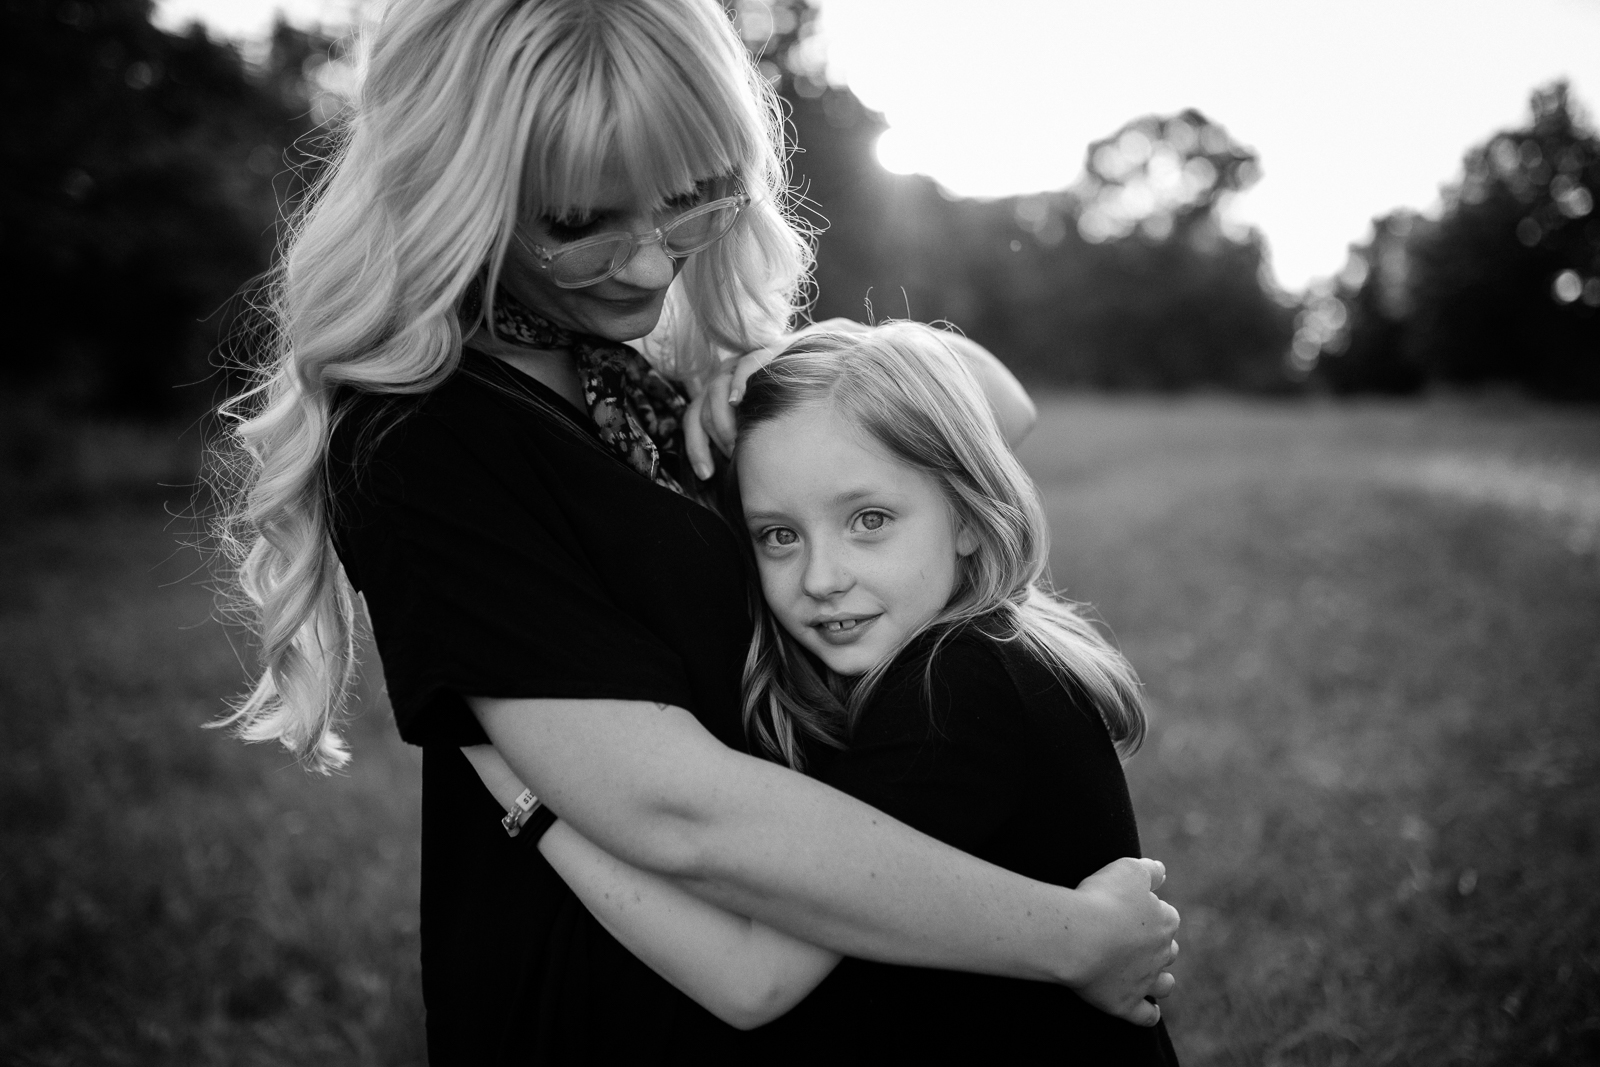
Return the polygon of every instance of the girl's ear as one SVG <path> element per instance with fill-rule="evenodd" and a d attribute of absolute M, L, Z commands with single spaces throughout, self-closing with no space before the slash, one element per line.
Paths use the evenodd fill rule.
<path fill-rule="evenodd" d="M 958 529 L 956 541 L 956 548 L 959 556 L 964 557 L 972 555 L 978 548 L 978 538 L 967 523 L 961 523 Z"/>

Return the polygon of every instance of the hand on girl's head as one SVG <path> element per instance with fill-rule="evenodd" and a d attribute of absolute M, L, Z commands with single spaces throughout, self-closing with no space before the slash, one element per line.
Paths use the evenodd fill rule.
<path fill-rule="evenodd" d="M 736 440 L 735 407 L 742 398 L 748 379 L 797 339 L 816 332 L 847 333 L 866 333 L 871 327 L 849 319 L 831 318 L 782 336 L 769 345 L 726 360 L 695 396 L 685 416 L 684 425 L 688 456 L 697 476 L 704 480 L 710 478 L 714 471 L 713 446 L 727 456 L 732 455 Z"/>
<path fill-rule="evenodd" d="M 974 551 L 975 541 L 960 527 L 939 483 L 932 476 L 899 460 L 827 403 L 812 403 L 755 426 L 740 440 L 738 471 L 741 498 L 767 605 L 785 631 L 839 675 L 860 675 L 896 653 L 948 604 L 957 586 L 960 557 Z"/>

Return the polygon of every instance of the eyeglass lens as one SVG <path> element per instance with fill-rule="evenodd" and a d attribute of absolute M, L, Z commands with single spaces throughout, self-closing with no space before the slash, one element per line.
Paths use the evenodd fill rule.
<path fill-rule="evenodd" d="M 560 250 L 550 263 L 550 269 L 557 283 L 572 286 L 596 282 L 617 271 L 627 262 L 635 246 L 632 235 L 618 234 L 614 238 Z M 702 250 L 721 238 L 731 227 L 743 206 L 739 201 L 711 204 L 689 211 L 662 228 L 662 240 L 667 253 L 674 257 L 683 257 Z"/>

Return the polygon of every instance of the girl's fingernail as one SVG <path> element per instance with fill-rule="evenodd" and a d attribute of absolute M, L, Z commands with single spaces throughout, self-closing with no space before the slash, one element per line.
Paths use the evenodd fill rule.
<path fill-rule="evenodd" d="M 697 477 L 701 480 L 707 480 L 711 477 L 712 471 L 704 466 L 700 465 L 696 465 L 695 470 Z"/>

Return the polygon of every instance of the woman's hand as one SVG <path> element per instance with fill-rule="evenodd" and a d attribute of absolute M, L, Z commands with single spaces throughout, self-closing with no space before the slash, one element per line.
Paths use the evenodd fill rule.
<path fill-rule="evenodd" d="M 1090 908 L 1092 931 L 1082 931 L 1099 942 L 1101 966 L 1071 986 L 1084 1000 L 1102 1010 L 1140 1025 L 1154 1026 L 1161 1016 L 1159 1004 L 1145 998 L 1163 998 L 1172 992 L 1176 978 L 1167 970 L 1179 952 L 1175 937 L 1180 921 L 1177 911 L 1154 894 L 1165 880 L 1165 867 L 1157 860 L 1124 858 L 1104 867 L 1076 887 Z"/>
<path fill-rule="evenodd" d="M 868 332 L 872 327 L 846 318 L 834 318 L 810 325 L 795 333 L 784 335 L 770 345 L 724 362 L 718 372 L 705 383 L 686 410 L 684 424 L 686 449 L 696 475 L 703 480 L 710 478 L 714 470 L 714 449 L 731 456 L 736 436 L 735 407 L 743 395 L 748 378 L 798 338 L 817 332 Z M 943 337 L 968 364 L 991 405 L 999 427 L 1008 444 L 1014 447 L 1030 432 L 1037 419 L 1037 411 L 1026 391 L 1010 372 L 989 350 L 958 333 L 948 331 Z"/>
<path fill-rule="evenodd" d="M 712 476 L 714 468 L 713 446 L 724 455 L 731 455 L 736 437 L 735 407 L 741 398 L 748 378 L 800 337 L 817 332 L 866 332 L 870 327 L 850 319 L 834 318 L 810 325 L 795 333 L 783 335 L 768 346 L 725 361 L 719 370 L 693 399 L 684 417 L 685 442 L 691 466 L 702 481 Z"/>

